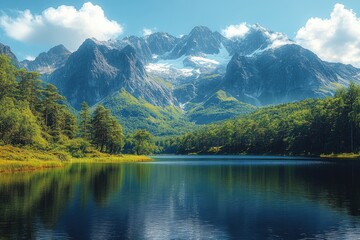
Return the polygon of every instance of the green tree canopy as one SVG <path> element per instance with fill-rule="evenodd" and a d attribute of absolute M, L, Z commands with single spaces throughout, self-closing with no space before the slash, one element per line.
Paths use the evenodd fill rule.
<path fill-rule="evenodd" d="M 95 110 L 91 121 L 92 129 L 92 141 L 101 152 L 106 151 L 110 153 L 116 153 L 121 152 L 124 145 L 124 141 L 123 128 L 119 123 L 112 115 L 110 111 L 100 104 Z"/>
<path fill-rule="evenodd" d="M 133 137 L 134 145 L 134 153 L 136 153 L 138 155 L 147 155 L 152 153 L 155 151 L 156 147 L 153 140 L 153 136 L 146 130 L 138 130 L 134 133 Z"/>
<path fill-rule="evenodd" d="M 89 106 L 87 102 L 83 102 L 81 105 L 80 117 L 80 121 L 81 137 L 83 137 L 85 139 L 90 139 L 90 129 L 91 127 L 90 122 L 91 118 L 90 114 L 90 110 Z"/>

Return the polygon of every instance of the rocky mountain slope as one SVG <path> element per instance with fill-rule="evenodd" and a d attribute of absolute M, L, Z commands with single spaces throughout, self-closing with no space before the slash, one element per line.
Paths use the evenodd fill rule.
<path fill-rule="evenodd" d="M 161 106 L 174 105 L 175 100 L 172 96 L 171 91 L 166 85 L 156 81 L 148 76 L 142 63 L 138 57 L 134 48 L 129 45 L 120 50 L 114 48 L 110 48 L 92 39 L 87 39 L 80 47 L 77 51 L 70 55 L 64 67 L 58 69 L 49 77 L 49 81 L 58 87 L 63 95 L 66 96 L 69 101 L 75 108 L 80 108 L 81 102 L 86 101 L 91 105 L 93 105 L 115 92 L 124 89 L 135 97 L 144 99 L 154 105 Z"/>
<path fill-rule="evenodd" d="M 47 52 L 42 53 L 32 61 L 28 60 L 21 61 L 21 65 L 28 70 L 33 71 L 37 71 L 42 74 L 46 74 L 46 75 L 50 74 L 55 70 L 64 66 L 67 60 L 71 53 L 70 51 L 66 49 L 63 45 L 59 45 L 52 48 Z"/>
<path fill-rule="evenodd" d="M 10 47 L 6 45 L 0 43 L 0 54 L 3 54 L 9 57 L 15 66 L 19 67 L 20 65 L 18 60 L 14 53 L 12 52 Z"/>
<path fill-rule="evenodd" d="M 222 89 L 241 101 L 260 106 L 271 104 L 276 104 L 301 100 L 307 98 L 313 98 L 329 96 L 335 91 L 338 86 L 347 86 L 350 81 L 360 83 L 360 70 L 348 65 L 327 63 L 318 58 L 314 53 L 299 46 L 294 44 L 289 44 L 275 49 L 269 49 L 259 54 L 255 54 L 251 56 L 244 56 L 236 53 L 228 64 L 227 71 L 222 84 Z"/>
<path fill-rule="evenodd" d="M 258 25 L 254 25 L 241 37 L 229 39 L 203 26 L 194 27 L 190 33 L 179 38 L 166 33 L 155 33 L 144 37 L 128 36 L 121 40 L 101 42 L 91 39 L 86 40 L 77 51 L 70 54 L 61 47 L 57 47 L 42 55 L 32 62 L 23 62 L 24 66 L 30 70 L 39 70 L 41 66 L 51 66 L 53 70 L 47 80 L 56 85 L 74 107 L 78 109 L 82 101 L 86 101 L 91 105 L 102 103 L 108 106 L 127 125 L 126 129 L 132 129 L 131 124 L 151 129 L 155 134 L 160 134 L 162 128 L 171 128 L 185 121 L 204 124 L 223 120 L 253 111 L 258 106 L 295 101 L 308 98 L 331 96 L 338 86 L 346 86 L 352 81 L 360 84 L 360 70 L 349 65 L 324 62 L 314 54 L 291 41 L 284 34 L 270 31 Z M 133 121 L 125 121 L 130 115 Z M 131 99 L 131 104 L 123 99 Z M 171 121 L 173 125 L 164 123 Z M 175 119 L 170 119 L 172 113 Z"/>

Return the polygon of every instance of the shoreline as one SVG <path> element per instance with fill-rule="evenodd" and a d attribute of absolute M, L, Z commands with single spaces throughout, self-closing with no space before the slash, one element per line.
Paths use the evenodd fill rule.
<path fill-rule="evenodd" d="M 112 155 L 95 151 L 82 158 L 71 157 L 67 152 L 49 151 L 48 152 L 30 149 L 21 148 L 10 146 L 0 146 L 0 173 L 8 173 L 40 171 L 57 168 L 62 168 L 68 165 L 80 163 L 88 164 L 101 163 L 107 164 L 112 163 L 122 163 L 141 162 L 152 161 L 152 158 L 145 156 L 122 154 L 116 155 Z"/>
<path fill-rule="evenodd" d="M 338 154 L 322 154 L 321 153 L 320 158 L 327 159 L 345 159 L 356 160 L 360 159 L 360 154 L 350 153 L 342 153 Z"/>
<path fill-rule="evenodd" d="M 123 163 L 142 162 L 153 161 L 152 157 L 140 155 L 119 154 L 113 155 L 99 152 L 95 150 L 91 151 L 81 158 L 72 157 L 68 152 L 52 150 L 49 151 L 37 150 L 25 148 L 21 148 L 7 145 L 9 146 L 0 146 L 0 173 L 10 173 L 23 172 L 40 171 L 57 168 L 63 168 L 71 164 L 76 164 L 81 163 L 86 164 L 105 163 L 103 164 L 118 163 Z M 262 154 L 258 156 L 274 156 L 283 157 L 287 156 L 292 157 L 304 157 L 324 159 L 332 159 L 355 160 L 360 159 L 360 154 L 350 153 L 341 153 L 339 154 L 304 155 Z M 210 155 L 215 156 L 219 154 L 211 154 L 185 154 L 185 156 L 199 156 Z M 248 156 L 245 154 L 237 154 L 233 156 Z M 231 154 L 222 154 L 226 156 Z M 160 156 L 163 154 L 159 154 L 156 156 Z M 252 156 L 254 155 L 247 155 Z"/>
<path fill-rule="evenodd" d="M 241 154 L 231 153 L 212 154 L 210 153 L 190 153 L 186 154 L 155 154 L 155 156 L 194 156 L 198 157 L 205 156 L 244 156 L 244 157 L 248 156 L 252 156 L 273 157 L 288 157 L 318 159 L 342 159 L 355 160 L 359 159 L 360 161 L 360 153 L 350 153 L 328 154 L 322 154 L 318 155 L 314 154 L 274 154 L 253 154 L 239 153 Z"/>

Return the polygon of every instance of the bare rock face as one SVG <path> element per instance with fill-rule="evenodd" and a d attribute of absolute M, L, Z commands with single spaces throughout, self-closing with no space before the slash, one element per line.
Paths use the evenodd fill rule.
<path fill-rule="evenodd" d="M 147 43 L 152 54 L 152 55 L 161 56 L 171 51 L 176 45 L 179 41 L 180 39 L 173 36 L 169 34 L 161 32 L 157 32 L 159 33 L 154 33 L 150 35 L 145 37 L 145 39 Z"/>
<path fill-rule="evenodd" d="M 290 44 L 274 49 L 270 49 L 261 53 L 250 56 L 244 56 L 236 53 L 228 65 L 227 70 L 222 86 L 224 90 L 241 101 L 261 106 L 262 105 L 275 104 L 295 101 L 307 98 L 313 98 L 329 96 L 335 91 L 335 86 L 342 85 L 348 85 L 351 80 L 360 83 L 360 70 L 349 65 L 337 64 L 325 62 L 320 59 L 312 52 L 294 44 Z"/>
<path fill-rule="evenodd" d="M 59 45 L 52 48 L 47 52 L 44 52 L 40 54 L 39 55 L 36 59 L 32 61 L 26 60 L 22 61 L 21 64 L 23 67 L 30 71 L 37 71 L 42 74 L 50 74 L 57 69 L 63 67 L 71 53 L 70 51 L 66 49 L 63 45 Z"/>
<path fill-rule="evenodd" d="M 20 65 L 18 60 L 14 53 L 12 52 L 10 47 L 0 43 L 0 54 L 4 54 L 10 58 L 13 64 L 17 67 L 21 66 Z"/>
<path fill-rule="evenodd" d="M 228 40 L 219 33 L 217 32 L 212 32 L 209 28 L 202 26 L 198 26 L 191 30 L 190 35 L 183 36 L 170 54 L 170 58 L 178 58 L 182 56 L 209 54 L 218 54 L 221 48 L 221 44 L 225 43 L 225 46 Z"/>
<path fill-rule="evenodd" d="M 323 61 L 310 51 L 295 44 L 283 34 L 270 31 L 258 25 L 248 26 L 248 31 L 241 36 L 229 39 L 217 32 L 203 26 L 194 27 L 189 34 L 179 38 L 163 32 L 154 33 L 145 37 L 129 36 L 122 39 L 100 42 L 94 39 L 87 39 L 76 52 L 71 53 L 61 45 L 41 54 L 33 61 L 24 61 L 20 64 L 30 70 L 41 71 L 43 79 L 57 86 L 75 108 L 79 109 L 81 102 L 86 101 L 91 105 L 107 102 L 107 106 L 114 110 L 123 104 L 119 120 L 126 117 L 121 115 L 132 111 L 131 102 L 136 102 L 139 115 L 145 113 L 145 107 L 150 105 L 164 109 L 168 106 L 173 106 L 189 120 L 201 124 L 227 119 L 254 110 L 252 105 L 260 106 L 290 102 L 310 98 L 319 98 L 332 95 L 338 86 L 346 86 L 352 81 L 360 84 L 360 70 L 350 65 L 331 63 Z M 0 51 L 8 55 L 16 62 L 16 58 L 7 46 L 0 45 Z M 146 121 L 151 118 L 145 114 L 142 119 Z M 147 126 L 155 123 L 149 122 Z"/>
<path fill-rule="evenodd" d="M 147 75 L 142 63 L 137 57 L 135 49 L 129 45 L 121 50 L 116 49 L 100 44 L 94 40 L 88 38 L 77 51 L 71 54 L 65 66 L 55 71 L 50 77 L 50 82 L 58 86 L 62 94 L 66 96 L 70 102 L 75 108 L 79 108 L 81 102 L 86 101 L 91 105 L 96 103 L 111 94 L 124 88 L 129 93 L 138 98 L 142 98 L 154 105 L 159 106 L 173 105 L 175 103 L 170 90 L 162 84 L 157 82 Z"/>

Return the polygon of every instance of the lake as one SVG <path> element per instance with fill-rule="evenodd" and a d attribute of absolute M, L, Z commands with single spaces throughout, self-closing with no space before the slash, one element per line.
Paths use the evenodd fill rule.
<path fill-rule="evenodd" d="M 54 169 L 41 172 L 6 174 L 0 174 L 0 239 L 189 239 L 360 239 L 360 164 L 356 161 L 325 161 L 317 159 L 299 158 L 243 156 L 157 156 L 153 162 L 121 164 L 74 164 L 61 169 Z"/>

